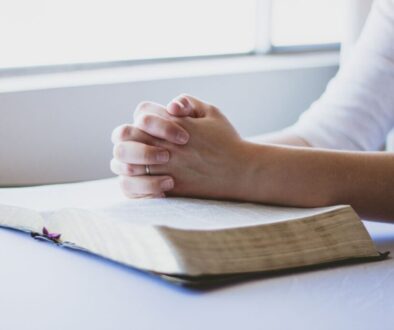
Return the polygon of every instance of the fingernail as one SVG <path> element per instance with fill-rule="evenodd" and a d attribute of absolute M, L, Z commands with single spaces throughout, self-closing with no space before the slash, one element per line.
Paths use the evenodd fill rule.
<path fill-rule="evenodd" d="M 163 191 L 167 191 L 172 189 L 174 187 L 174 183 L 172 179 L 167 179 L 163 181 L 160 184 L 160 186 Z"/>
<path fill-rule="evenodd" d="M 169 152 L 167 151 L 160 151 L 162 152 L 158 152 L 156 156 L 157 161 L 162 162 L 168 162 L 169 160 Z"/>
<path fill-rule="evenodd" d="M 189 138 L 188 134 L 187 134 L 184 132 L 178 132 L 176 136 L 176 141 L 183 144 L 187 142 Z"/>

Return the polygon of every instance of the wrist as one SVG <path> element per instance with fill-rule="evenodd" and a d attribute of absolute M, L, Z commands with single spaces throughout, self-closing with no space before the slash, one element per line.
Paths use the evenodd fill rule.
<path fill-rule="evenodd" d="M 238 153 L 240 156 L 238 159 L 238 171 L 237 180 L 236 199 L 246 201 L 263 202 L 266 194 L 266 190 L 264 187 L 269 185 L 267 174 L 270 170 L 270 163 L 272 163 L 271 150 L 274 146 L 254 143 L 243 140 L 238 149 Z"/>

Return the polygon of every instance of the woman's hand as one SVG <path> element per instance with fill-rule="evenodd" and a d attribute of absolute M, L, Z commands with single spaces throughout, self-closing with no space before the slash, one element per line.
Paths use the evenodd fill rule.
<path fill-rule="evenodd" d="M 144 103 L 137 108 L 134 125 L 125 125 L 114 131 L 113 140 L 115 144 L 112 170 L 121 177 L 122 188 L 126 195 L 131 197 L 150 196 L 163 196 L 164 191 L 169 195 L 233 199 L 237 198 L 242 191 L 244 166 L 247 161 L 246 147 L 247 143 L 243 141 L 229 122 L 217 108 L 190 96 L 182 95 L 171 102 L 166 108 L 154 103 Z M 146 175 L 145 165 L 149 165 L 150 176 Z M 181 118 L 173 116 L 185 116 Z"/>

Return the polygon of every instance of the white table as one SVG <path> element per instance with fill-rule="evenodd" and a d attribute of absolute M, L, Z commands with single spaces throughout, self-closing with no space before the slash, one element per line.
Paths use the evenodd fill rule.
<path fill-rule="evenodd" d="M 331 268 L 285 275 L 255 280 L 206 292 L 193 291 L 172 285 L 146 274 L 98 258 L 33 240 L 28 235 L 0 228 L 0 330 L 27 329 L 96 329 L 172 329 L 369 329 L 394 329 L 394 258 L 384 261 Z M 80 185 L 56 186 L 32 188 L 0 189 L 0 203 L 16 205 L 39 209 L 56 208 L 64 206 L 91 207 L 113 202 L 121 198 L 114 181 L 107 180 Z M 390 250 L 394 254 L 394 225 L 377 223 L 365 223 L 380 251 Z"/>

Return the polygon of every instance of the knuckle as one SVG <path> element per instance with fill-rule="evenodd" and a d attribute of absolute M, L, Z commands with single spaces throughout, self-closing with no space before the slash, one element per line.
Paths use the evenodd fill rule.
<path fill-rule="evenodd" d="M 130 137 L 131 133 L 131 128 L 130 126 L 125 124 L 120 127 L 119 134 L 121 140 L 124 140 Z"/>
<path fill-rule="evenodd" d="M 146 112 L 150 107 L 152 103 L 148 101 L 143 101 L 139 103 L 138 104 L 135 109 L 134 113 L 133 115 L 135 120 L 141 113 L 142 113 Z"/>
<path fill-rule="evenodd" d="M 141 127 L 150 127 L 155 118 L 154 117 L 154 116 L 147 114 L 145 114 L 140 117 L 138 122 L 143 126 Z"/>
<path fill-rule="evenodd" d="M 139 103 L 138 104 L 136 108 L 136 112 L 143 111 L 147 110 L 151 105 L 151 102 L 147 101 L 143 101 Z"/>
<path fill-rule="evenodd" d="M 136 170 L 134 166 L 130 164 L 128 164 L 127 163 L 126 168 L 127 175 L 131 176 L 136 175 Z"/>
<path fill-rule="evenodd" d="M 122 128 L 123 125 L 121 125 L 117 127 L 112 131 L 111 138 L 112 143 L 114 143 L 118 142 L 120 134 L 120 132 Z"/>
<path fill-rule="evenodd" d="M 128 130 L 128 134 L 127 132 L 128 138 L 128 140 L 133 141 L 134 141 L 138 142 L 142 140 L 141 134 L 142 135 L 140 130 L 136 127 L 132 125 L 129 125 Z"/>
<path fill-rule="evenodd" d="M 147 135 L 144 131 L 133 125 L 130 125 L 128 128 L 128 140 L 136 142 L 142 142 L 146 143 L 149 140 Z"/>

